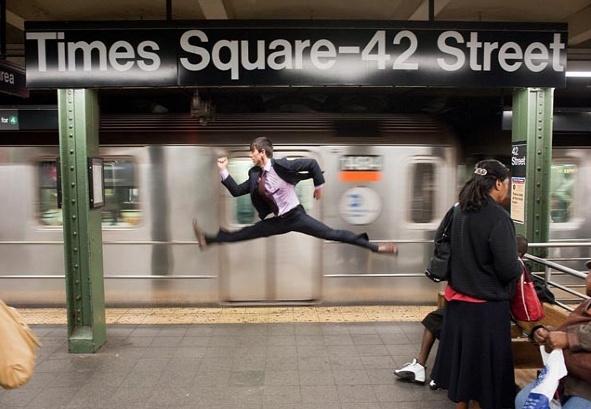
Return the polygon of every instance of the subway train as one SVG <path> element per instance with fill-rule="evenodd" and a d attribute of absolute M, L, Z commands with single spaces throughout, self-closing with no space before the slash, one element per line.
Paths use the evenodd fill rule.
<path fill-rule="evenodd" d="M 110 306 L 182 306 L 232 303 L 240 305 L 328 303 L 433 304 L 440 286 L 427 280 L 422 273 L 432 250 L 431 240 L 442 216 L 456 199 L 458 188 L 466 176 L 466 160 L 453 130 L 429 115 L 349 115 L 221 114 L 207 124 L 183 114 L 161 115 L 108 115 L 100 120 L 100 155 L 104 161 L 105 204 L 101 209 L 106 304 Z M 65 304 L 64 258 L 62 240 L 62 214 L 58 206 L 57 131 L 20 133 L 17 143 L 0 146 L 0 185 L 3 191 L 0 207 L 0 298 L 11 304 L 33 306 L 59 306 Z M 376 254 L 355 246 L 325 241 L 297 233 L 198 249 L 190 226 L 194 217 L 209 234 L 219 228 L 238 229 L 258 220 L 248 196 L 233 198 L 221 184 L 215 161 L 222 152 L 228 155 L 230 172 L 238 182 L 245 179 L 249 168 L 248 147 L 254 136 L 270 136 L 275 146 L 274 157 L 312 157 L 319 162 L 326 180 L 321 201 L 314 200 L 311 180 L 297 184 L 297 195 L 307 212 L 332 227 L 367 233 L 372 240 L 397 241 L 400 249 L 398 257 Z M 591 236 L 591 207 L 585 204 L 591 193 L 591 149 L 555 148 L 552 172 L 552 239 L 585 239 Z M 578 256 L 582 250 L 558 249 L 552 255 Z"/>

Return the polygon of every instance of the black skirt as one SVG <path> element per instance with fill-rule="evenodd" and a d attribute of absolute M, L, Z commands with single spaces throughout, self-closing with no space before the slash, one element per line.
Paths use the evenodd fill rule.
<path fill-rule="evenodd" d="M 447 304 L 439 346 L 435 363 L 431 376 L 438 386 L 448 390 L 449 399 L 456 402 L 478 401 L 482 409 L 514 408 L 515 389 L 513 361 L 511 345 L 509 301 L 475 303 L 452 301 Z"/>

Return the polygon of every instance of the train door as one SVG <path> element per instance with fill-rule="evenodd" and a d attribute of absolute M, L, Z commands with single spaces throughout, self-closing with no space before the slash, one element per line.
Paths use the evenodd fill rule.
<path fill-rule="evenodd" d="M 293 232 L 283 235 L 224 245 L 222 249 L 222 272 L 223 276 L 222 299 L 233 302 L 292 302 L 313 300 L 319 298 L 320 286 L 320 253 L 322 241 L 316 238 Z M 250 194 L 235 198 L 224 191 L 223 206 L 223 226 L 231 230 L 239 229 L 258 221 L 258 215 L 251 203 Z M 320 218 L 320 206 L 313 198 L 314 187 L 312 180 L 306 180 L 299 183 L 296 187 L 298 198 L 308 214 L 316 218 Z M 230 154 L 229 171 L 238 184 L 248 178 L 248 170 L 252 165 L 247 151 L 235 151 Z M 274 151 L 274 158 L 287 157 L 293 159 L 300 157 L 314 157 L 313 153 L 308 151 L 283 151 L 278 149 Z"/>

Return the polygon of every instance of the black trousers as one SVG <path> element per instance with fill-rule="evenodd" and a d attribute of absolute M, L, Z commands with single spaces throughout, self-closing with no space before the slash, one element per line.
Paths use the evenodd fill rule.
<path fill-rule="evenodd" d="M 210 236 L 206 235 L 205 239 L 208 244 L 217 243 L 236 242 L 283 234 L 294 231 L 302 233 L 326 240 L 342 242 L 351 244 L 366 248 L 377 253 L 378 248 L 377 244 L 370 243 L 367 234 L 356 234 L 350 231 L 333 229 L 310 216 L 306 213 L 303 207 L 299 205 L 284 215 L 262 220 L 252 225 L 236 231 L 227 231 L 221 230 L 214 236 Z"/>

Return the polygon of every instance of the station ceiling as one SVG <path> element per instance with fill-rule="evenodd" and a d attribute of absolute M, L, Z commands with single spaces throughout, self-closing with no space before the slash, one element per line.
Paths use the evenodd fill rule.
<path fill-rule="evenodd" d="M 428 0 L 367 0 L 363 1 L 341 0 L 171 0 L 172 19 L 190 20 L 195 19 L 302 19 L 307 20 L 330 19 L 372 20 L 428 20 Z M 555 0 L 551 1 L 529 0 L 435 0 L 435 19 L 443 21 L 492 21 L 565 22 L 569 24 L 569 48 L 591 48 L 591 0 Z M 22 44 L 22 31 L 26 20 L 51 21 L 146 20 L 166 20 L 166 0 L 123 0 L 113 1 L 79 0 L 7 0 L 8 43 Z"/>

